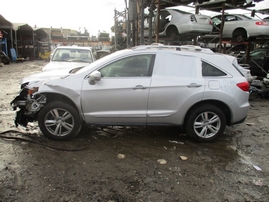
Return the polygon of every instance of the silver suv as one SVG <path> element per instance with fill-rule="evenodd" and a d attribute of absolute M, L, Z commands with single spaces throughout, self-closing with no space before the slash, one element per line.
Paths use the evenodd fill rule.
<path fill-rule="evenodd" d="M 213 141 L 222 134 L 226 126 L 243 122 L 247 115 L 249 107 L 249 84 L 237 62 L 237 58 L 228 55 L 216 54 L 210 50 L 194 46 L 166 46 L 158 44 L 147 46 L 141 46 L 119 51 L 104 57 L 77 71 L 73 71 L 64 77 L 52 79 L 26 86 L 12 102 L 14 109 L 19 108 L 15 122 L 25 126 L 30 121 L 38 121 L 39 126 L 44 135 L 55 140 L 65 140 L 75 137 L 80 131 L 82 124 L 123 125 L 175 125 L 182 126 L 188 135 L 195 140 L 203 142 Z"/>

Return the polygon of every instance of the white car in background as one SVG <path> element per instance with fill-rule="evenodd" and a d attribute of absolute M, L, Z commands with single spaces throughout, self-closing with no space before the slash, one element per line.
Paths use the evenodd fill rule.
<path fill-rule="evenodd" d="M 63 69 L 70 69 L 70 70 L 74 68 L 83 67 L 93 62 L 94 61 L 94 57 L 92 52 L 92 48 L 90 47 L 69 46 L 58 46 L 53 52 L 50 59 L 50 62 L 42 68 L 42 71 L 58 70 Z"/>
<path fill-rule="evenodd" d="M 167 8 L 165 9 L 160 10 L 159 23 L 159 36 L 162 37 L 168 37 L 172 39 L 176 39 L 180 37 L 190 37 L 199 36 L 211 33 L 212 29 L 211 19 L 210 16 L 202 15 L 198 14 L 194 14 L 177 9 Z M 145 36 L 149 35 L 148 34 L 148 30 L 145 30 Z"/>
<path fill-rule="evenodd" d="M 228 14 L 224 15 L 224 26 L 222 36 L 224 38 L 234 39 L 238 42 L 242 42 L 247 40 L 251 38 L 269 36 L 269 23 L 264 20 L 255 19 L 251 17 L 241 14 Z M 219 32 L 220 30 L 221 23 L 222 19 L 222 15 L 217 15 L 212 18 L 213 26 L 213 33 L 215 32 Z"/>
<path fill-rule="evenodd" d="M 21 88 L 22 88 L 32 83 L 41 82 L 46 79 L 56 78 L 73 72 L 78 70 L 79 69 L 88 65 L 95 61 L 91 47 L 68 46 L 60 46 L 55 49 L 51 55 L 50 60 L 50 62 L 42 68 L 42 72 L 34 74 L 28 76 L 23 78 L 20 82 Z"/>

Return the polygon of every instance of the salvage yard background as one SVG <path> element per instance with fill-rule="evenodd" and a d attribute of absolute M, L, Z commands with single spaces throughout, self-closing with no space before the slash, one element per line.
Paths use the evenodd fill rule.
<path fill-rule="evenodd" d="M 250 98 L 251 107 L 245 123 L 227 128 L 224 135 L 215 143 L 194 143 L 177 128 L 171 127 L 99 127 L 93 126 L 86 128 L 73 140 L 64 142 L 57 142 L 46 139 L 40 132 L 36 124 L 29 124 L 28 128 L 15 128 L 14 121 L 15 114 L 10 105 L 11 100 L 17 95 L 20 87 L 19 83 L 20 79 L 27 75 L 39 72 L 46 63 L 45 61 L 28 61 L 21 63 L 14 63 L 0 68 L 0 130 L 1 134 L 0 143 L 0 201 L 6 202 L 13 201 L 115 201 L 227 201 L 269 201 L 269 104 L 268 99 L 261 99 L 253 93 Z"/>

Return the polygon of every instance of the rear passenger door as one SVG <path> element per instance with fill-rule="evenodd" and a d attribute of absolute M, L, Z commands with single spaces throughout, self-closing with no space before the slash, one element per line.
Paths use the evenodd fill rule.
<path fill-rule="evenodd" d="M 183 52 L 179 51 L 179 53 L 173 53 L 166 51 L 160 50 L 157 55 L 153 72 L 149 95 L 147 124 L 164 124 L 168 123 L 181 124 L 183 120 L 184 116 L 186 112 L 190 106 L 202 99 L 204 88 L 204 84 L 205 82 L 201 74 L 201 60 L 189 53 L 182 56 Z"/>

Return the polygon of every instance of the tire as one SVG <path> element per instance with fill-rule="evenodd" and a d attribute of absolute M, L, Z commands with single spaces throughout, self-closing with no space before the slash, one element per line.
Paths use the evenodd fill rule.
<path fill-rule="evenodd" d="M 194 140 L 200 142 L 211 142 L 217 139 L 224 132 L 226 125 L 226 118 L 223 112 L 217 107 L 213 105 L 207 104 L 203 105 L 201 105 L 192 109 L 186 119 L 186 123 L 185 128 L 187 135 Z"/>
<path fill-rule="evenodd" d="M 76 109 L 68 104 L 61 102 L 53 102 L 44 106 L 41 110 L 38 116 L 38 122 L 40 129 L 44 135 L 50 139 L 57 140 L 68 140 L 73 138 L 78 134 L 80 130 L 82 125 L 81 120 Z"/>
<path fill-rule="evenodd" d="M 167 36 L 172 40 L 178 40 L 179 38 L 179 36 L 178 31 L 176 27 L 172 27 L 168 28 L 167 32 Z"/>
<path fill-rule="evenodd" d="M 245 37 L 243 35 L 240 35 L 236 36 L 236 41 L 239 42 L 244 42 L 245 41 Z"/>
<path fill-rule="evenodd" d="M 234 40 L 236 40 L 238 42 L 243 42 L 247 40 L 247 34 L 246 30 L 242 29 L 236 29 L 233 33 L 232 35 Z"/>
<path fill-rule="evenodd" d="M 10 64 L 11 62 L 8 56 L 4 55 L 3 54 L 2 58 L 1 58 L 3 63 L 6 64 Z"/>

